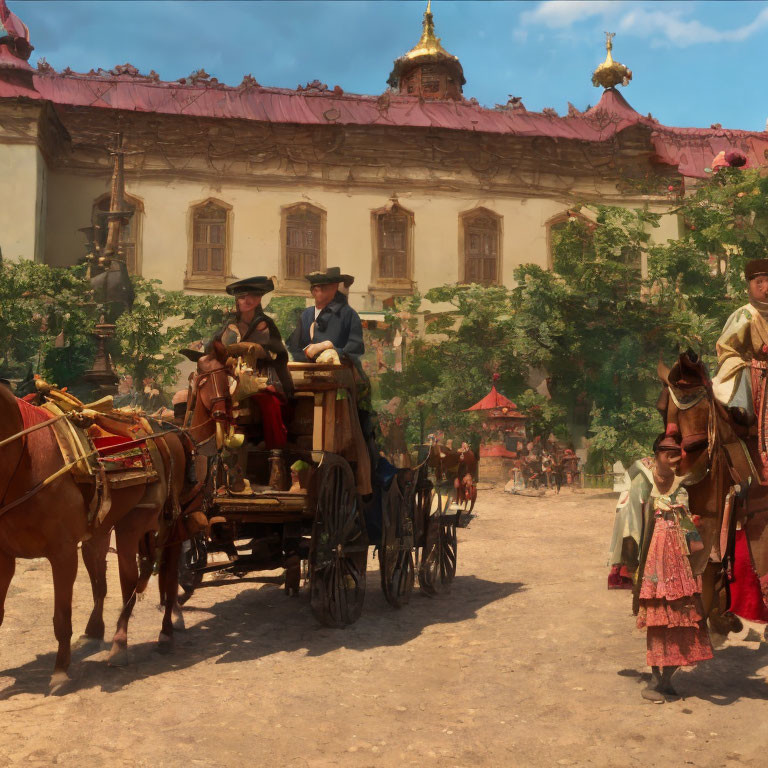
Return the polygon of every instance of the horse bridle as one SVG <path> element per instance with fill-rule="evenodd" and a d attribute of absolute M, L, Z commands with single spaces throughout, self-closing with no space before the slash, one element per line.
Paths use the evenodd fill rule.
<path fill-rule="evenodd" d="M 211 419 L 218 422 L 229 422 L 230 418 L 226 406 L 226 401 L 231 397 L 229 387 L 222 393 L 219 377 L 212 375 L 223 372 L 227 377 L 231 376 L 229 369 L 224 365 L 198 373 L 195 383 L 195 388 L 199 394 L 202 379 L 206 380 L 211 377 L 214 390 L 214 396 L 210 398 L 210 406 L 209 410 Z M 225 403 L 224 409 L 217 407 L 217 403 Z"/>

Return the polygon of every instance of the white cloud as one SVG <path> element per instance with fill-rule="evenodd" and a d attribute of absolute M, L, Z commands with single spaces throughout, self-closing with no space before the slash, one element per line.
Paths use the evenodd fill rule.
<path fill-rule="evenodd" d="M 521 23 L 526 24 L 539 24 L 552 28 L 567 28 L 578 22 L 593 16 L 603 16 L 615 13 L 618 7 L 625 4 L 619 0 L 548 0 L 539 4 L 534 10 L 521 13 Z"/>
<path fill-rule="evenodd" d="M 643 8 L 633 9 L 623 17 L 620 23 L 621 30 L 638 36 L 657 39 L 662 38 L 669 42 L 679 46 L 686 46 L 703 43 L 740 42 L 745 40 L 768 25 L 768 7 L 764 7 L 751 23 L 738 28 L 727 30 L 710 27 L 694 19 L 685 20 L 680 11 L 665 12 L 661 11 L 649 11 Z"/>
<path fill-rule="evenodd" d="M 764 6 L 750 23 L 733 29 L 723 29 L 707 25 L 689 16 L 696 5 L 692 3 L 679 7 L 665 3 L 646 3 L 623 0 L 543 0 L 532 10 L 521 13 L 521 23 L 525 26 L 544 26 L 551 29 L 566 29 L 593 17 L 613 18 L 616 28 L 623 33 L 651 40 L 654 44 L 665 43 L 684 47 L 697 44 L 732 42 L 742 42 L 768 26 L 768 6 Z"/>

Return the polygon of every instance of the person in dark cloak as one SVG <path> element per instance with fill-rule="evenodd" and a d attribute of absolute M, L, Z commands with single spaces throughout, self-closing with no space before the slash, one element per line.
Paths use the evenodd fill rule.
<path fill-rule="evenodd" d="M 273 280 L 261 275 L 232 283 L 226 287 L 226 292 L 235 297 L 236 309 L 208 345 L 208 350 L 215 339 L 227 346 L 239 343 L 244 344 L 251 343 L 260 345 L 268 355 L 270 359 L 259 360 L 257 374 L 267 377 L 267 388 L 252 397 L 261 415 L 266 449 L 282 449 L 287 443 L 287 431 L 283 416 L 283 408 L 293 393 L 293 383 L 287 367 L 288 353 L 275 322 L 265 313 L 261 303 L 264 295 L 274 290 Z"/>

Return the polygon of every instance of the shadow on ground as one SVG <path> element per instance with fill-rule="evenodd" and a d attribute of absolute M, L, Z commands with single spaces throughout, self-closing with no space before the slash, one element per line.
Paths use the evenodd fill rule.
<path fill-rule="evenodd" d="M 457 576 L 449 593 L 430 600 L 416 589 L 409 604 L 398 610 L 391 608 L 380 593 L 374 574 L 369 572 L 366 599 L 362 617 L 352 626 L 339 630 L 320 626 L 312 616 L 307 589 L 298 598 L 287 598 L 282 590 L 271 585 L 243 590 L 230 599 L 202 608 L 195 606 L 195 596 L 183 607 L 189 629 L 176 635 L 175 651 L 167 656 L 158 655 L 154 642 L 129 646 L 131 662 L 126 668 L 110 668 L 100 647 L 96 658 L 89 658 L 86 652 L 75 650 L 70 671 L 73 680 L 63 693 L 97 687 L 106 692 L 117 691 L 137 680 L 193 666 L 207 659 L 218 657 L 216 664 L 237 663 L 265 657 L 275 653 L 306 650 L 308 656 L 319 656 L 341 648 L 360 650 L 403 645 L 420 635 L 425 628 L 435 625 L 457 623 L 475 618 L 479 609 L 515 594 L 525 588 L 521 582 L 499 583 L 468 576 Z M 0 677 L 12 677 L 15 681 L 0 693 L 0 702 L 22 693 L 46 693 L 56 654 L 50 652 L 16 668 L 0 671 Z M 204 591 L 207 602 L 213 589 Z M 161 619 L 158 611 L 157 628 L 159 633 Z"/>
<path fill-rule="evenodd" d="M 714 659 L 699 664 L 695 667 L 678 671 L 674 676 L 673 683 L 680 697 L 686 699 L 701 699 L 716 705 L 724 706 L 735 702 L 740 699 L 768 700 L 768 684 L 762 671 L 768 664 L 768 646 L 762 645 L 757 649 L 733 645 L 720 650 L 715 650 Z M 619 676 L 636 678 L 637 684 L 646 683 L 650 678 L 650 672 L 642 672 L 632 669 L 623 669 L 616 672 Z"/>

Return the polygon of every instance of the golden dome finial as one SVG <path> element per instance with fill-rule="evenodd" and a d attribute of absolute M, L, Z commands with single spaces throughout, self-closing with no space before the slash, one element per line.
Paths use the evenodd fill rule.
<path fill-rule="evenodd" d="M 595 87 L 611 88 L 621 84 L 626 87 L 632 78 L 632 74 L 631 70 L 619 62 L 615 62 L 612 56 L 613 42 L 616 33 L 606 32 L 606 58 L 604 62 L 597 67 L 592 76 L 592 82 Z"/>
<path fill-rule="evenodd" d="M 431 5 L 431 0 L 427 0 L 426 9 L 423 15 L 422 33 L 416 46 L 395 61 L 393 69 L 387 81 L 388 85 L 402 94 L 419 96 L 424 99 L 462 99 L 462 87 L 466 82 L 461 65 L 457 57 L 449 53 L 442 47 L 440 38 L 435 35 L 435 28 Z"/>
<path fill-rule="evenodd" d="M 405 58 L 411 59 L 422 55 L 440 53 L 450 57 L 450 54 L 442 47 L 440 39 L 435 35 L 434 20 L 431 10 L 431 0 L 428 0 L 426 10 L 423 17 L 423 27 L 422 34 L 419 41 L 415 47 L 405 55 Z"/>

